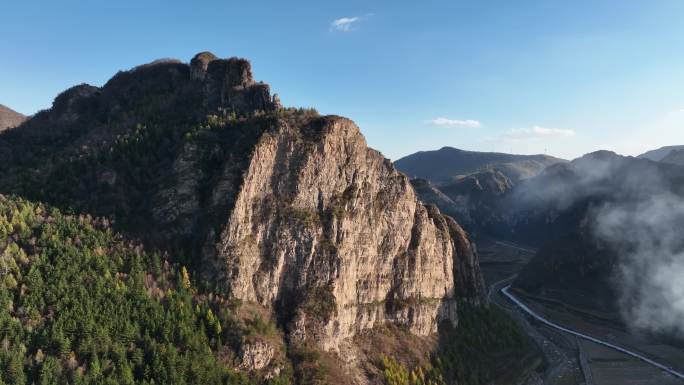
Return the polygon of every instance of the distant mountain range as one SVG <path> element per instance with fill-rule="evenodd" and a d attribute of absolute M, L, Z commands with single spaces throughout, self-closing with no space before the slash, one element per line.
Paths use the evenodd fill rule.
<path fill-rule="evenodd" d="M 412 178 L 413 185 L 423 202 L 437 205 L 441 211 L 453 216 L 461 224 L 474 234 L 494 224 L 501 222 L 499 205 L 509 190 L 522 181 L 537 175 L 549 166 L 568 162 L 548 155 L 520 155 L 490 152 L 467 151 L 449 147 L 444 147 L 438 150 L 418 152 L 395 161 L 395 167 Z"/>
<path fill-rule="evenodd" d="M 17 126 L 27 119 L 27 117 L 1 104 L 0 105 L 0 131 Z"/>
<path fill-rule="evenodd" d="M 669 152 L 661 161 L 661 162 L 679 165 L 684 165 L 684 148 L 680 149 L 675 149 Z"/>
<path fill-rule="evenodd" d="M 534 176 L 551 164 L 565 162 L 565 160 L 546 155 L 518 155 L 502 153 L 467 151 L 449 147 L 444 147 L 438 150 L 418 152 L 399 159 L 395 163 L 395 167 L 411 178 L 422 178 L 438 184 L 448 183 L 474 173 L 494 168 L 500 171 L 514 182 Z"/>
<path fill-rule="evenodd" d="M 670 146 L 666 146 L 653 150 L 644 153 L 638 156 L 638 158 L 648 159 L 655 161 L 663 161 L 671 152 L 680 150 L 684 150 L 684 145 L 672 145 Z"/>
<path fill-rule="evenodd" d="M 437 205 L 444 212 L 457 218 L 476 238 L 482 235 L 539 247 L 538 253 L 519 275 L 513 286 L 519 290 L 579 308 L 595 310 L 622 320 L 631 327 L 665 335 L 681 335 L 683 327 L 677 321 L 684 311 L 678 304 L 683 300 L 678 294 L 678 273 L 683 263 L 684 241 L 678 230 L 684 227 L 684 146 L 670 146 L 649 152 L 637 158 L 622 156 L 610 151 L 597 151 L 568 162 L 550 157 L 524 157 L 506 154 L 476 153 L 448 148 L 411 155 L 396 162 L 397 168 L 411 175 L 420 176 L 411 182 L 422 201 Z M 673 279 L 664 278 L 672 273 Z"/>

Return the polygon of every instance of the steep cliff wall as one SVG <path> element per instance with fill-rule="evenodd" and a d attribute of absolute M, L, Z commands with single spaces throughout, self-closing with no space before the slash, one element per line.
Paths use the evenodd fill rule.
<path fill-rule="evenodd" d="M 299 338 L 312 334 L 324 349 L 336 349 L 340 340 L 385 322 L 391 322 L 408 327 L 412 332 L 422 335 L 436 332 L 437 324 L 444 319 L 457 324 L 457 299 L 481 302 L 482 286 L 475 254 L 465 234 L 454 221 L 441 215 L 435 207 L 426 207 L 419 203 L 406 177 L 395 170 L 389 161 L 376 151 L 369 149 L 357 126 L 350 120 L 338 117 L 325 117 L 314 121 L 307 127 L 293 127 L 284 121 L 274 130 L 262 136 L 254 150 L 235 204 L 215 246 L 215 252 L 204 256 L 214 259 L 214 265 L 221 275 L 219 279 L 235 297 L 285 311 L 293 334 Z"/>

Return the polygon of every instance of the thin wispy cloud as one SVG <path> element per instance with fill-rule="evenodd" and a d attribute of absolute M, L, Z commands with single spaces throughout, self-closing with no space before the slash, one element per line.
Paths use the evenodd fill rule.
<path fill-rule="evenodd" d="M 463 127 L 476 128 L 481 126 L 480 122 L 476 120 L 471 120 L 451 119 L 443 117 L 439 117 L 429 120 L 427 120 L 426 123 L 434 126 L 447 127 Z"/>
<path fill-rule="evenodd" d="M 357 16 L 352 17 L 343 17 L 332 21 L 330 26 L 331 30 L 334 30 L 344 32 L 348 32 L 352 30 L 352 26 L 359 21 L 360 21 L 361 17 Z"/>
<path fill-rule="evenodd" d="M 524 140 L 548 138 L 568 138 L 573 137 L 576 135 L 575 131 L 570 129 L 552 128 L 537 126 L 532 126 L 532 127 L 512 129 L 503 135 L 503 139 L 514 140 Z"/>
<path fill-rule="evenodd" d="M 365 20 L 374 16 L 374 13 L 367 13 L 360 16 L 344 17 L 334 20 L 330 24 L 330 31 L 349 32 L 355 30 L 358 24 Z"/>

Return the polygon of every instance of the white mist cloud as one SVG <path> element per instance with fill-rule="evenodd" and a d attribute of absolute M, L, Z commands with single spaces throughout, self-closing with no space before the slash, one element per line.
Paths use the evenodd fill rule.
<path fill-rule="evenodd" d="M 632 203 L 607 203 L 593 213 L 595 234 L 598 238 L 608 242 L 618 253 L 620 258 L 618 270 L 614 282 L 620 290 L 620 308 L 627 323 L 639 329 L 663 333 L 672 333 L 684 338 L 684 256 L 684 239 L 681 230 L 684 219 L 684 204 L 683 198 L 663 191 L 663 193 Z"/>
<path fill-rule="evenodd" d="M 578 203 L 590 200 L 594 202 L 581 223 L 598 243 L 614 252 L 616 259 L 611 279 L 618 295 L 619 307 L 625 322 L 634 329 L 674 335 L 684 338 L 684 212 L 684 171 L 643 160 L 633 160 L 605 151 L 587 155 L 572 162 L 567 171 L 559 172 L 557 179 L 542 179 L 543 183 L 535 183 L 534 179 L 518 186 L 514 192 L 519 195 L 524 208 L 544 202 L 546 206 L 558 212 Z"/>
<path fill-rule="evenodd" d="M 343 17 L 332 21 L 330 26 L 331 30 L 335 30 L 343 32 L 349 32 L 351 29 L 353 24 L 359 21 L 362 17 L 356 16 L 352 17 Z"/>
<path fill-rule="evenodd" d="M 465 127 L 476 128 L 481 126 L 481 122 L 474 120 L 469 120 L 451 119 L 443 117 L 439 117 L 426 121 L 426 123 L 431 125 L 445 127 Z"/>

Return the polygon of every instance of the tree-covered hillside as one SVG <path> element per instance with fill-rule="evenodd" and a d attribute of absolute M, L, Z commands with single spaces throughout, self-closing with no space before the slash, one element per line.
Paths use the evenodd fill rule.
<path fill-rule="evenodd" d="M 66 215 L 54 209 L 17 198 L 0 196 L 0 307 L 0 384 L 84 384 L 88 383 L 111 384 L 240 384 L 248 382 L 215 358 L 213 351 L 221 347 L 230 332 L 222 329 L 221 320 L 226 316 L 213 311 L 208 301 L 193 295 L 193 289 L 184 268 L 171 265 L 158 255 L 146 255 L 140 248 L 125 242 L 110 230 L 106 220 L 98 220 L 85 216 Z"/>

